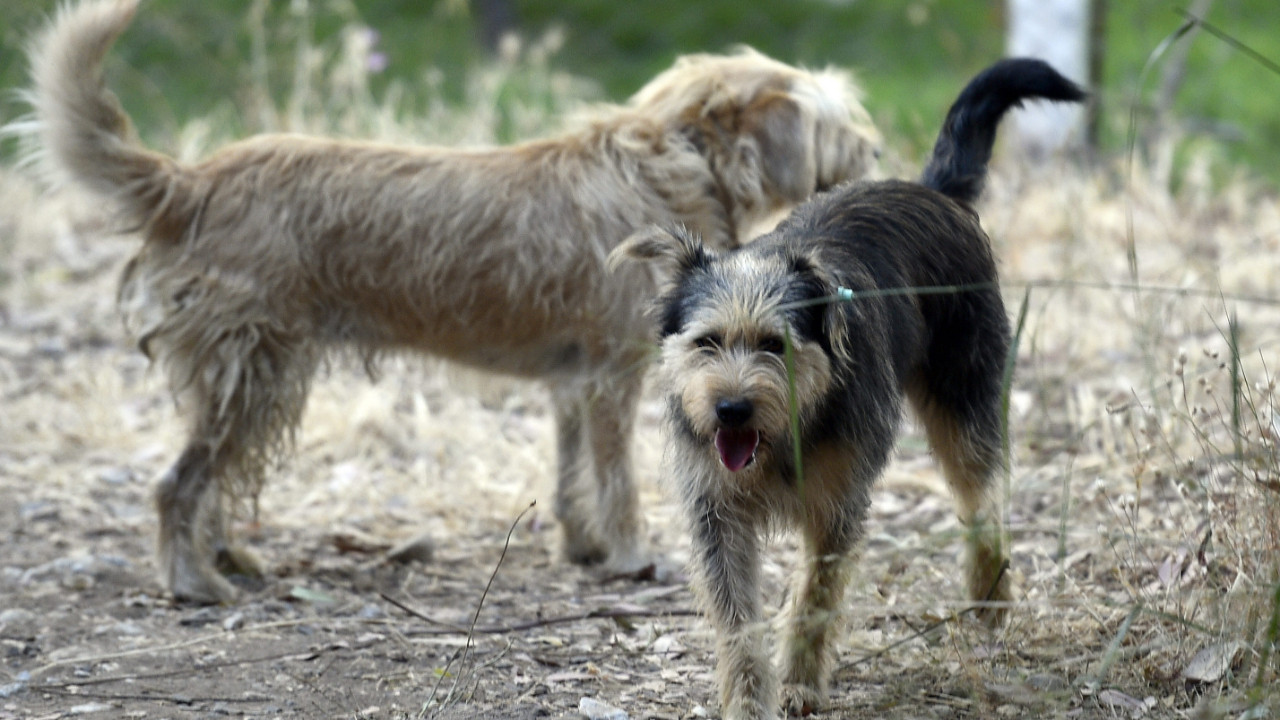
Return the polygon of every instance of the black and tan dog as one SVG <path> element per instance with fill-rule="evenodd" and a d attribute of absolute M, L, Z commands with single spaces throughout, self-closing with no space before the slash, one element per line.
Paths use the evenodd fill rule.
<path fill-rule="evenodd" d="M 610 258 L 651 260 L 670 283 L 658 303 L 662 342 L 662 375 L 669 394 L 666 434 L 668 474 L 677 485 L 690 523 L 702 598 L 717 632 L 718 675 L 726 720 L 775 718 L 779 701 L 774 669 L 766 654 L 759 582 L 760 537 L 767 528 L 783 523 L 800 527 L 806 554 L 800 581 L 794 588 L 780 655 L 783 710 L 804 715 L 824 701 L 852 550 L 861 536 L 872 484 L 883 471 L 895 442 L 903 396 L 913 405 L 970 530 L 968 588 L 987 620 L 999 621 L 1010 598 L 996 489 L 1002 470 L 1001 390 L 1010 333 L 991 249 L 972 204 L 981 192 L 998 122 L 1006 110 L 1032 97 L 1079 102 L 1083 91 L 1041 61 L 1017 59 L 999 62 L 976 77 L 952 106 L 921 181 L 854 182 L 824 193 L 795 211 L 772 233 L 733 252 L 713 253 L 686 232 L 651 229 L 629 238 Z"/>

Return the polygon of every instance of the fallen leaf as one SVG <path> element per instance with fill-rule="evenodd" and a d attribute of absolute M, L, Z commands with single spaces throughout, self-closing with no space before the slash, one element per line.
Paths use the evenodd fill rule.
<path fill-rule="evenodd" d="M 562 672 L 552 673 L 544 678 L 544 682 L 548 684 L 557 683 L 573 682 L 591 679 L 596 676 L 592 673 L 581 670 L 571 670 Z"/>
<path fill-rule="evenodd" d="M 1183 679 L 1189 682 L 1202 684 L 1217 682 L 1225 676 L 1239 657 L 1242 647 L 1240 643 L 1235 641 L 1229 641 L 1204 647 L 1195 655 L 1187 666 L 1182 672 Z"/>
<path fill-rule="evenodd" d="M 1112 689 L 1104 689 L 1097 693 L 1096 698 L 1099 703 L 1115 711 L 1127 711 L 1131 718 L 1142 718 L 1155 703 L 1154 697 L 1141 700 L 1120 691 Z"/>
<path fill-rule="evenodd" d="M 330 535 L 330 542 L 339 553 L 375 554 L 383 552 L 390 548 L 390 544 L 378 541 L 355 532 L 343 532 Z"/>

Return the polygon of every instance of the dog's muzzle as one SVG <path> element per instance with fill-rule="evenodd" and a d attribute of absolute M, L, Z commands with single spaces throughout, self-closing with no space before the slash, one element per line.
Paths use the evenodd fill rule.
<path fill-rule="evenodd" d="M 717 402 L 715 409 L 717 418 L 722 425 L 715 433 L 714 443 L 722 463 L 730 472 L 737 472 L 753 462 L 760 439 L 759 431 L 745 427 L 754 413 L 754 408 L 750 401 L 743 399 L 725 399 Z"/>

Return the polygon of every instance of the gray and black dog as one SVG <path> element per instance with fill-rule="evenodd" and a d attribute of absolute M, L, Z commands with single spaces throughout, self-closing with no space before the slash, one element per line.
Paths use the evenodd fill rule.
<path fill-rule="evenodd" d="M 679 491 L 690 524 L 700 596 L 716 629 L 720 689 L 725 720 L 757 719 L 810 713 L 825 701 L 844 594 L 873 486 L 891 457 L 905 396 L 921 422 L 969 531 L 968 590 L 986 620 L 999 623 L 1011 599 L 997 483 L 1003 471 L 1001 393 L 1011 335 L 991 248 L 973 205 L 984 185 L 997 125 L 1006 111 L 1029 99 L 1081 102 L 1085 92 L 1040 60 L 1007 59 L 976 75 L 952 106 L 920 181 L 850 182 L 816 197 L 793 212 L 773 232 L 741 248 L 715 254 L 684 230 L 649 228 L 627 239 L 610 260 L 652 261 L 668 284 L 657 302 L 662 352 L 662 386 L 668 389 L 666 473 Z M 759 582 L 761 535 L 779 525 L 796 526 L 804 536 L 805 560 L 792 594 L 780 653 L 781 699 L 775 669 L 766 652 Z"/>

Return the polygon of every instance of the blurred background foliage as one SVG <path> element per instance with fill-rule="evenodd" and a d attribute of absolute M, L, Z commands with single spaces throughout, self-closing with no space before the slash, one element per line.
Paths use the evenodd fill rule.
<path fill-rule="evenodd" d="M 370 67 L 369 94 L 381 100 L 398 85 L 397 106 L 405 113 L 422 112 L 427 102 L 467 102 L 466 81 L 471 70 L 502 55 L 503 38 L 508 32 L 549 52 L 545 62 L 553 70 L 588 80 L 595 89 L 587 99 L 622 101 L 681 53 L 725 50 L 744 43 L 785 61 L 812 67 L 834 65 L 854 69 L 867 93 L 866 103 L 897 154 L 912 161 L 928 149 L 945 108 L 965 81 L 1004 52 L 1004 0 L 788 0 L 781 2 L 723 0 L 259 0 L 146 0 L 137 20 L 114 54 L 112 83 L 148 141 L 163 148 L 192 117 L 216 116 L 229 136 L 260 130 L 253 94 L 263 87 L 281 105 L 296 87 L 295 71 L 304 48 L 335 43 L 354 26 L 375 30 L 378 67 Z M 1213 154 L 1230 173 L 1245 172 L 1280 181 L 1280 77 L 1222 40 L 1202 32 L 1191 38 L 1185 78 L 1171 106 L 1179 146 Z M 1153 0 L 1112 0 L 1106 3 L 1104 61 L 1098 97 L 1102 105 L 1100 140 L 1103 153 L 1123 153 L 1132 109 L 1141 127 L 1157 89 L 1159 66 L 1140 83 L 1143 68 L 1155 49 L 1183 23 L 1182 3 Z M 1206 19 L 1268 58 L 1280 62 L 1280 4 L 1273 0 L 1215 0 Z M 0 0 L 0 87 L 22 86 L 26 69 L 19 48 L 55 3 L 42 0 Z M 0 120 L 9 121 L 22 111 L 9 95 L 0 106 Z M 500 140 L 518 139 L 515 125 Z"/>

